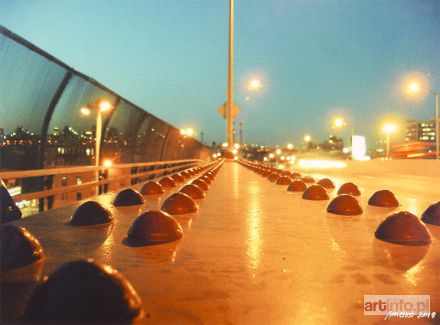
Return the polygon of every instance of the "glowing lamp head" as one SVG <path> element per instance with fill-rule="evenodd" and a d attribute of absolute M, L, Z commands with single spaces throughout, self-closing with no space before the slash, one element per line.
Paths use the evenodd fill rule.
<path fill-rule="evenodd" d="M 248 85 L 248 89 L 252 91 L 255 91 L 260 89 L 261 87 L 262 89 L 262 85 L 260 81 L 261 80 L 255 79 L 253 79 L 249 81 Z"/>
<path fill-rule="evenodd" d="M 184 129 L 180 129 L 180 134 L 182 135 L 186 135 L 186 130 Z"/>
<path fill-rule="evenodd" d="M 109 168 L 113 165 L 112 161 L 110 160 L 104 160 L 103 165 L 104 167 Z"/>
<path fill-rule="evenodd" d="M 232 152 L 235 156 L 238 152 L 238 150 L 234 148 L 232 151 Z"/>
<path fill-rule="evenodd" d="M 104 101 L 100 101 L 99 106 L 100 111 L 103 112 L 110 110 L 112 107 L 111 103 L 109 101 L 103 100 Z"/>
<path fill-rule="evenodd" d="M 414 71 L 405 76 L 403 80 L 402 87 L 403 94 L 407 97 L 408 100 L 418 101 L 423 99 L 427 94 L 430 88 L 428 79 L 426 75 L 420 72 Z"/>
<path fill-rule="evenodd" d="M 86 107 L 82 107 L 80 110 L 81 114 L 86 116 L 90 115 L 90 109 Z"/>
<path fill-rule="evenodd" d="M 269 156 L 270 159 L 272 159 L 276 156 L 272 153 L 270 153 Z"/>
<path fill-rule="evenodd" d="M 306 142 L 310 142 L 311 140 L 311 136 L 309 135 L 305 135 L 304 138 L 305 143 Z"/>
<path fill-rule="evenodd" d="M 342 127 L 344 125 L 344 121 L 340 118 L 336 118 L 334 122 L 334 126 L 337 127 Z"/>
<path fill-rule="evenodd" d="M 235 143 L 234 146 L 235 149 L 239 149 L 240 147 L 241 146 L 237 143 Z"/>
<path fill-rule="evenodd" d="M 390 124 L 385 124 L 382 129 L 383 132 L 388 133 L 392 133 L 396 131 L 397 130 L 397 126 L 395 124 L 389 123 Z"/>
<path fill-rule="evenodd" d="M 289 143 L 288 145 L 287 143 L 287 148 L 288 150 L 292 150 L 293 148 L 293 144 Z"/>
<path fill-rule="evenodd" d="M 280 150 L 282 149 L 276 149 L 276 154 L 279 155 L 280 155 L 282 151 Z"/>
<path fill-rule="evenodd" d="M 414 93 L 418 92 L 420 89 L 420 84 L 416 81 L 411 81 L 408 86 L 408 91 Z"/>
<path fill-rule="evenodd" d="M 186 131 L 186 135 L 191 136 L 194 134 L 194 130 L 191 128 L 187 128 Z"/>

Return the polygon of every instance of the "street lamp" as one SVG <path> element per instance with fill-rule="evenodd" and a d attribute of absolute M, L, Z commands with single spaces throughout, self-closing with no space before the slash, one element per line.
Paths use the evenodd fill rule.
<path fill-rule="evenodd" d="M 341 118 L 336 118 L 334 121 L 334 127 L 338 128 L 344 126 L 345 124 L 344 120 Z"/>
<path fill-rule="evenodd" d="M 95 146 L 95 164 L 96 168 L 95 177 L 97 182 L 99 182 L 99 176 L 100 154 L 100 147 L 102 135 L 102 113 L 111 110 L 113 107 L 109 101 L 105 100 L 90 102 L 87 106 L 81 108 L 80 111 L 82 115 L 89 116 L 92 110 L 96 110 L 97 114 L 96 115 L 96 125 Z M 99 184 L 97 184 L 96 189 L 96 195 L 99 195 Z"/>
<path fill-rule="evenodd" d="M 184 129 L 180 129 L 180 134 L 184 136 L 189 136 L 189 137 L 193 136 L 194 132 L 195 131 L 191 128 L 188 128 Z"/>
<path fill-rule="evenodd" d="M 410 96 L 414 96 L 418 97 L 419 96 L 423 97 L 424 93 L 430 88 L 427 81 L 425 77 L 418 75 L 412 77 L 411 76 L 406 79 L 408 79 L 404 84 L 406 94 Z M 432 89 L 428 91 L 435 97 L 435 132 L 436 146 L 435 155 L 436 159 L 439 159 L 440 153 L 439 147 L 440 147 L 439 119 L 439 92 Z"/>
<path fill-rule="evenodd" d="M 347 125 L 346 121 L 343 119 L 339 117 L 336 117 L 334 121 L 333 128 L 341 128 Z M 349 140 L 349 143 L 351 154 L 353 153 L 352 143 L 352 139 L 354 134 L 354 129 L 353 124 L 352 122 L 351 133 Z"/>
<path fill-rule="evenodd" d="M 398 127 L 394 124 L 390 123 L 386 124 L 385 124 L 382 129 L 383 132 L 386 133 L 386 155 L 387 159 L 389 159 L 389 155 L 390 139 L 390 133 L 392 133 L 396 132 L 397 128 Z"/>
<path fill-rule="evenodd" d="M 247 87 L 247 89 L 250 91 L 255 91 L 260 90 L 263 86 L 260 80 L 258 79 L 252 79 L 248 82 Z"/>
<path fill-rule="evenodd" d="M 303 139 L 305 144 L 304 146 L 304 150 L 308 151 L 308 149 L 309 151 L 311 147 L 310 144 L 312 139 L 310 135 L 306 134 Z"/>

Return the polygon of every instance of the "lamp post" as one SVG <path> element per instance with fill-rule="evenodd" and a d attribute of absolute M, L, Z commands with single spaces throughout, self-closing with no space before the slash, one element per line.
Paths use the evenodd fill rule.
<path fill-rule="evenodd" d="M 303 139 L 305 144 L 305 149 L 307 152 L 310 148 L 310 143 L 312 138 L 311 137 L 309 134 L 306 134 Z"/>
<path fill-rule="evenodd" d="M 390 124 L 385 124 L 382 129 L 383 132 L 386 133 L 386 158 L 389 159 L 390 143 L 390 133 L 396 132 L 397 126 L 394 124 L 388 123 Z"/>
<path fill-rule="evenodd" d="M 410 75 L 405 83 L 405 88 L 406 94 L 411 96 L 413 95 L 423 97 L 423 96 L 430 87 L 427 80 L 424 76 L 419 73 L 414 73 L 413 76 Z M 439 92 L 432 89 L 428 91 L 435 97 L 435 138 L 436 140 L 435 159 L 440 159 L 440 143 L 439 120 Z"/>
<path fill-rule="evenodd" d="M 113 108 L 112 104 L 109 101 L 103 100 L 90 103 L 87 106 L 80 109 L 81 114 L 87 116 L 91 114 L 91 110 L 96 110 L 96 124 L 95 147 L 95 167 L 96 165 L 95 178 L 98 183 L 99 181 L 99 177 L 100 155 L 100 147 L 102 135 L 102 113 L 108 111 Z M 96 189 L 96 195 L 99 195 L 99 184 L 97 184 Z"/>
<path fill-rule="evenodd" d="M 333 128 L 342 128 L 342 127 L 347 125 L 347 123 L 341 118 L 339 117 L 334 120 Z M 352 159 L 353 157 L 353 147 L 352 140 L 354 133 L 354 127 L 352 123 L 351 130 L 351 134 L 349 138 L 349 143 L 351 154 Z"/>
<path fill-rule="evenodd" d="M 435 97 L 436 115 L 435 113 L 436 122 L 435 120 L 436 134 L 436 159 L 439 159 L 440 157 L 440 152 L 439 147 L 440 141 L 439 122 L 439 93 L 437 92 L 432 92 L 432 93 Z"/>
<path fill-rule="evenodd" d="M 230 0 L 229 23 L 229 40 L 228 63 L 228 87 L 226 107 L 226 117 L 227 125 L 226 136 L 228 147 L 232 149 L 233 143 L 233 114 L 232 110 L 233 104 L 233 50 L 234 36 L 233 38 L 234 30 L 234 0 Z"/>

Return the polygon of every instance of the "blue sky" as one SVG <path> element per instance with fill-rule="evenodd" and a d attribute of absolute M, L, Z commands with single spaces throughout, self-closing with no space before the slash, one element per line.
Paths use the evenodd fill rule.
<path fill-rule="evenodd" d="M 336 115 L 342 114 L 357 133 L 368 136 L 370 147 L 379 134 L 384 117 L 426 119 L 434 117 L 434 100 L 432 95 L 419 102 L 409 102 L 401 94 L 398 85 L 408 71 L 420 71 L 428 76 L 432 88 L 440 90 L 440 0 L 398 1 L 285 1 L 281 0 L 253 1 L 236 0 L 235 39 L 235 85 L 255 76 L 262 77 L 265 87 L 260 94 L 250 94 L 242 87 L 237 87 L 236 102 L 242 109 L 239 119 L 244 121 L 245 142 L 268 144 L 300 143 L 307 132 L 315 139 L 324 139 L 331 132 L 331 120 Z M 78 70 L 90 76 L 150 112 L 178 127 L 192 126 L 198 131 L 204 131 L 206 141 L 225 141 L 225 122 L 217 113 L 217 107 L 224 102 L 227 76 L 228 0 L 210 0 L 197 1 L 95 0 L 85 1 L 47 0 L 0 0 L 0 24 L 28 40 Z M 337 133 L 345 137 L 351 132 L 347 128 Z"/>

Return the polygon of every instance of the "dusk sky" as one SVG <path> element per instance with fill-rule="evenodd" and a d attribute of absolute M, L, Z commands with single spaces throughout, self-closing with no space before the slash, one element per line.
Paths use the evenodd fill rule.
<path fill-rule="evenodd" d="M 367 135 L 370 148 L 380 133 L 380 126 L 387 118 L 404 119 L 433 119 L 435 111 L 434 96 L 430 95 L 418 102 L 408 101 L 401 93 L 400 84 L 406 74 L 417 70 L 427 76 L 432 90 L 440 91 L 440 0 L 381 1 L 279 0 L 253 1 L 236 0 L 235 33 L 235 84 L 239 85 L 252 77 L 261 78 L 265 88 L 259 93 L 251 94 L 243 87 L 236 87 L 236 103 L 243 109 L 238 119 L 244 121 L 244 142 L 283 145 L 291 141 L 299 146 L 305 133 L 314 139 L 324 140 L 331 132 L 331 121 L 338 114 L 347 119 L 347 128 L 336 133 L 346 138 L 352 125 L 356 134 Z M 191 127 L 205 133 L 205 141 L 225 142 L 225 120 L 217 114 L 217 107 L 226 101 L 229 0 L 182 1 L 112 0 L 91 1 L 43 0 L 0 0 L 0 24 L 46 51 L 77 70 L 95 79 L 134 103 L 177 127 Z"/>

